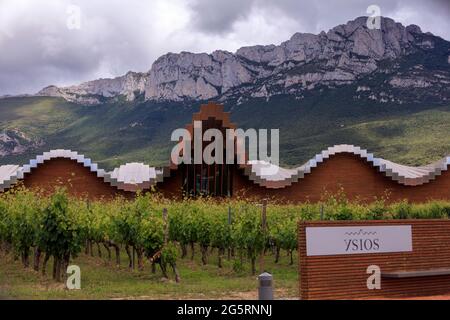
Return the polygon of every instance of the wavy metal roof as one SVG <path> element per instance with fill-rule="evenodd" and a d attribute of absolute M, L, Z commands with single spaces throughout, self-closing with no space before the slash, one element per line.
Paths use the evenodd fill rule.
<path fill-rule="evenodd" d="M 17 183 L 18 176 L 18 172 L 20 168 L 20 166 L 16 165 L 3 165 L 5 166 L 0 166 L 0 192 L 5 190 L 6 189 L 7 189 L 16 183 Z"/>
<path fill-rule="evenodd" d="M 402 185 L 409 186 L 416 186 L 426 184 L 433 180 L 444 171 L 448 170 L 450 162 L 450 157 L 446 157 L 432 164 L 424 166 L 414 167 L 402 165 L 380 158 L 374 157 L 374 155 L 366 150 L 353 145 L 336 145 L 321 152 L 301 166 L 293 169 L 286 169 L 261 161 L 250 161 L 244 169 L 245 174 L 253 181 L 259 185 L 269 188 L 283 188 L 289 186 L 303 178 L 310 173 L 313 168 L 317 167 L 327 159 L 334 155 L 342 153 L 348 153 L 359 157 L 378 170 L 380 173 Z"/>
<path fill-rule="evenodd" d="M 337 154 L 348 153 L 359 157 L 387 177 L 402 185 L 409 186 L 415 186 L 428 183 L 448 169 L 450 164 L 450 157 L 446 157 L 432 164 L 416 167 L 405 166 L 377 157 L 365 150 L 353 145 L 336 145 L 321 152 L 301 166 L 293 169 L 287 169 L 262 161 L 250 161 L 243 166 L 244 172 L 253 182 L 263 187 L 276 189 L 288 187 L 303 178 L 327 159 Z M 0 192 L 9 188 L 24 178 L 24 174 L 31 173 L 33 169 L 50 160 L 60 158 L 69 159 L 81 164 L 95 174 L 105 182 L 121 190 L 134 192 L 149 189 L 168 176 L 169 168 L 155 168 L 142 163 L 129 163 L 121 166 L 109 172 L 99 168 L 97 164 L 84 156 L 73 151 L 60 149 L 46 152 L 31 160 L 28 164 L 21 167 L 17 165 L 8 165 L 0 166 Z"/>
<path fill-rule="evenodd" d="M 116 168 L 112 172 L 106 173 L 106 177 L 105 181 L 110 183 L 113 186 L 117 187 L 121 190 L 130 191 L 137 192 L 135 191 L 149 189 L 158 182 L 157 174 L 158 176 L 157 170 L 153 167 L 151 167 L 142 163 L 129 163 Z"/>
<path fill-rule="evenodd" d="M 69 159 L 75 161 L 87 168 L 99 178 L 120 190 L 129 191 L 134 191 L 146 189 L 150 189 L 155 184 L 163 179 L 163 172 L 143 164 L 137 163 L 133 163 L 127 164 L 115 169 L 111 173 L 99 168 L 97 164 L 90 159 L 74 151 L 61 149 L 46 152 L 29 161 L 29 163 L 21 167 L 16 165 L 12 165 L 0 166 L 0 192 L 9 188 L 20 180 L 24 179 L 24 175 L 32 172 L 33 169 L 38 167 L 47 161 L 54 159 Z"/>

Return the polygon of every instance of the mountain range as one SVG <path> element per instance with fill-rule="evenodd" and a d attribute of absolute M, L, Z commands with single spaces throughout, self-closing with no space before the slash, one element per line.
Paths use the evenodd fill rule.
<path fill-rule="evenodd" d="M 404 26 L 389 18 L 381 18 L 381 29 L 367 29 L 367 17 L 361 17 L 317 35 L 298 33 L 279 45 L 262 45 L 240 48 L 235 53 L 219 50 L 210 53 L 169 53 L 157 59 L 148 72 L 131 72 L 113 79 L 99 79 L 68 87 L 49 86 L 30 97 L 11 97 L 0 99 L 0 146 L 0 162 L 5 163 L 18 159 L 24 161 L 30 154 L 56 147 L 72 148 L 84 152 L 107 167 L 131 160 L 161 164 L 167 161 L 171 145 L 170 136 L 171 130 L 185 125 L 201 103 L 210 100 L 220 101 L 232 112 L 232 118 L 240 127 L 280 128 L 282 161 L 287 165 L 299 163 L 329 144 L 342 143 L 359 144 L 391 159 L 409 164 L 419 164 L 450 153 L 450 128 L 448 110 L 450 103 L 450 42 L 429 33 L 425 33 L 416 25 Z"/>

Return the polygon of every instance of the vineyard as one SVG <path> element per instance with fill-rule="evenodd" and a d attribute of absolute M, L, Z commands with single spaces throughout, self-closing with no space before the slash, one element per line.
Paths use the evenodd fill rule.
<path fill-rule="evenodd" d="M 178 262 L 188 260 L 197 261 L 203 265 L 215 264 L 218 269 L 223 268 L 224 261 L 228 261 L 236 273 L 247 265 L 252 275 L 257 273 L 257 263 L 260 256 L 270 257 L 276 266 L 282 256 L 288 256 L 290 265 L 295 263 L 294 253 L 297 247 L 297 224 L 299 220 L 400 219 L 413 218 L 448 218 L 450 214 L 450 202 L 432 202 L 424 204 L 411 204 L 404 202 L 389 204 L 383 199 L 379 199 L 370 204 L 347 201 L 344 194 L 324 197 L 324 201 L 314 204 L 307 203 L 299 205 L 290 204 L 278 205 L 270 202 L 266 205 L 257 201 L 200 199 L 196 200 L 171 201 L 154 194 L 139 195 L 132 201 L 119 198 L 113 201 L 92 202 L 69 198 L 63 188 L 48 197 L 42 196 L 38 193 L 25 190 L 18 190 L 4 194 L 0 199 L 0 259 L 12 256 L 26 267 L 44 274 L 49 274 L 55 281 L 64 281 L 66 267 L 79 255 L 98 256 L 117 266 L 126 261 L 128 268 L 143 272 L 145 265 L 150 266 L 152 273 L 160 272 L 164 278 L 173 277 L 176 282 L 182 281 L 183 275 L 179 273 Z M 51 272 L 48 270 L 52 261 Z M 125 260 L 120 257 L 125 254 Z"/>

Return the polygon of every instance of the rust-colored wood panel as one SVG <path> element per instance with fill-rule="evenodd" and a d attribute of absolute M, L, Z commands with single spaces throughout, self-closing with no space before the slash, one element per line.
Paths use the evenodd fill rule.
<path fill-rule="evenodd" d="M 450 294 L 450 275 L 409 278 L 393 279 L 381 278 L 381 290 L 368 290 L 366 283 L 368 276 L 366 272 L 368 266 L 373 265 L 379 266 L 382 272 L 428 270 L 446 268 L 450 268 L 450 220 L 391 220 L 387 221 L 330 221 L 300 222 L 298 238 L 299 248 L 299 289 L 301 299 L 350 299 L 415 297 L 446 294 Z M 306 256 L 306 238 L 305 231 L 306 227 L 359 226 L 369 226 L 394 225 L 412 225 L 413 252 L 367 254 L 319 256 Z"/>
<path fill-rule="evenodd" d="M 392 202 L 407 199 L 413 202 L 425 202 L 429 200 L 450 200 L 450 173 L 445 171 L 433 181 L 420 186 L 407 186 L 401 185 L 380 173 L 369 163 L 353 154 L 344 153 L 335 155 L 320 164 L 302 179 L 285 188 L 279 189 L 268 189 L 255 184 L 240 169 L 234 176 L 234 194 L 242 194 L 248 197 L 255 197 L 260 198 L 265 197 L 280 201 L 303 202 L 308 201 L 317 202 L 327 193 L 336 193 L 342 190 L 350 200 L 372 201 L 376 198 L 383 198 L 388 192 L 389 196 L 388 201 Z"/>
<path fill-rule="evenodd" d="M 37 168 L 33 168 L 30 173 L 25 174 L 23 182 L 26 188 L 42 190 L 45 194 L 49 194 L 53 193 L 56 187 L 65 187 L 70 195 L 76 197 L 85 197 L 92 200 L 105 199 L 110 199 L 120 195 L 129 198 L 134 197 L 134 193 L 130 192 L 121 191 L 104 182 L 102 178 L 98 178 L 95 173 L 92 172 L 87 168 L 73 160 L 61 158 L 57 159 L 52 159 L 41 164 Z"/>
<path fill-rule="evenodd" d="M 181 200 L 183 196 L 183 188 L 182 173 L 178 170 L 171 170 L 170 177 L 166 177 L 163 182 L 156 184 L 156 191 L 162 194 L 166 198 L 170 199 Z"/>
<path fill-rule="evenodd" d="M 425 202 L 429 200 L 450 200 L 450 172 L 445 171 L 433 181 L 421 186 L 404 186 L 386 177 L 369 163 L 357 156 L 349 153 L 342 153 L 333 156 L 321 163 L 302 179 L 285 188 L 273 189 L 259 186 L 248 178 L 244 173 L 245 165 L 236 165 L 233 171 L 232 195 L 247 198 L 267 198 L 280 202 L 318 202 L 327 194 L 335 194 L 342 190 L 350 200 L 359 200 L 367 202 L 384 197 L 389 193 L 388 202 L 393 202 L 406 199 L 412 202 Z M 76 162 L 66 159 L 55 159 L 40 166 L 25 176 L 25 185 L 29 187 L 40 187 L 50 191 L 54 189 L 54 185 L 65 185 L 73 195 L 80 196 L 85 195 L 94 199 L 101 197 L 112 197 L 119 194 L 131 198 L 135 193 L 120 191 L 99 179 L 86 168 Z M 227 128 L 236 128 L 235 124 L 230 121 L 230 114 L 223 111 L 223 105 L 212 102 L 201 106 L 200 111 L 193 115 L 193 120 L 202 121 L 204 130 L 214 127 L 220 129 L 224 132 Z M 177 166 L 170 161 L 171 176 L 166 178 L 162 182 L 157 184 L 156 189 L 169 198 L 182 198 L 182 175 Z M 193 122 L 185 127 L 192 132 L 193 128 Z M 274 182 L 268 185 L 278 185 Z M 235 143 L 235 152 L 238 149 Z"/>

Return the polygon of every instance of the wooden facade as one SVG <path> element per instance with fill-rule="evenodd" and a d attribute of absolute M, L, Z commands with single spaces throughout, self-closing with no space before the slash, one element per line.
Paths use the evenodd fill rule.
<path fill-rule="evenodd" d="M 292 169 L 280 169 L 280 175 L 273 177 L 258 176 L 257 165 L 251 163 L 227 165 L 186 164 L 176 165 L 172 163 L 167 167 L 158 169 L 142 164 L 127 164 L 111 172 L 100 170 L 96 164 L 72 151 L 58 150 L 39 156 L 23 167 L 5 166 L 3 171 L 8 173 L 8 177 L 0 177 L 0 191 L 7 189 L 22 179 L 25 186 L 31 188 L 40 188 L 50 192 L 58 185 L 66 186 L 71 194 L 78 197 L 84 196 L 92 199 L 109 198 L 117 196 L 133 197 L 135 191 L 155 189 L 168 198 L 180 198 L 186 195 L 197 196 L 201 194 L 224 197 L 268 198 L 280 202 L 318 202 L 326 195 L 342 192 L 350 199 L 368 202 L 387 197 L 388 201 L 397 201 L 406 199 L 412 202 L 425 202 L 429 200 L 450 200 L 450 174 L 448 170 L 450 158 L 446 158 L 432 165 L 414 168 L 400 165 L 378 158 L 358 147 L 343 145 L 330 148 L 317 155 L 303 166 Z M 223 111 L 223 106 L 212 103 L 201 106 L 200 112 L 194 114 L 192 123 L 185 127 L 192 135 L 194 132 L 194 121 L 201 121 L 204 130 L 212 128 L 218 129 L 225 135 L 225 129 L 236 129 L 236 125 L 230 121 L 230 114 Z M 17 173 L 10 173 L 17 168 Z"/>
<path fill-rule="evenodd" d="M 388 202 L 394 202 L 406 199 L 412 202 L 425 202 L 431 200 L 450 200 L 450 171 L 445 171 L 432 182 L 417 186 L 408 186 L 402 185 L 383 175 L 369 164 L 353 154 L 343 153 L 332 157 L 313 170 L 301 180 L 288 187 L 277 189 L 268 189 L 255 184 L 239 171 L 235 173 L 233 194 L 241 194 L 246 197 L 268 198 L 280 201 L 301 202 L 318 202 L 328 194 L 336 194 L 342 192 L 350 199 L 370 202 L 377 199 L 386 198 Z"/>
<path fill-rule="evenodd" d="M 41 190 L 46 194 L 50 194 L 54 192 L 55 188 L 64 187 L 70 195 L 81 198 L 88 198 L 93 200 L 102 199 L 112 199 L 118 196 L 129 198 L 133 197 L 134 193 L 122 191 L 106 183 L 94 173 L 90 172 L 87 168 L 72 160 L 68 159 L 53 159 L 46 162 L 34 169 L 29 173 L 25 174 L 23 181 L 23 185 L 27 188 Z"/>

